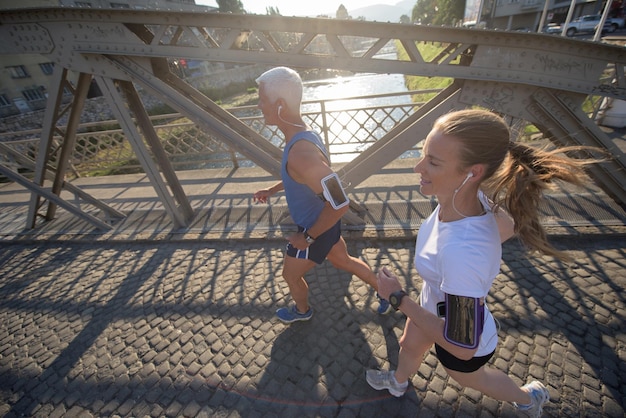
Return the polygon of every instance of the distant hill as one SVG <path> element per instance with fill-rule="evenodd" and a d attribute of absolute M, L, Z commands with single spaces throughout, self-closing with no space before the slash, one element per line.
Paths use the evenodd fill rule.
<path fill-rule="evenodd" d="M 387 5 L 381 4 L 369 6 L 351 10 L 348 10 L 348 14 L 354 19 L 357 19 L 361 17 L 368 21 L 387 22 L 395 23 L 399 22 L 401 15 L 407 15 L 410 19 L 412 10 L 418 0 L 403 0 L 393 5 Z"/>

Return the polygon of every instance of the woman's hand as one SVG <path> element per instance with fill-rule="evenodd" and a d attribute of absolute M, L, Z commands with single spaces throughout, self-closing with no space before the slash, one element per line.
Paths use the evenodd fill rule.
<path fill-rule="evenodd" d="M 382 298 L 388 300 L 391 293 L 401 290 L 402 288 L 397 277 L 392 273 L 385 267 L 379 271 L 377 275 L 378 293 Z"/>

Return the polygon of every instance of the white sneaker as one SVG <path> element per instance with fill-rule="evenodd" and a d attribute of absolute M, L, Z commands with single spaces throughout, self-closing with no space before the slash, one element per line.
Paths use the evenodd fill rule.
<path fill-rule="evenodd" d="M 514 403 L 519 410 L 524 411 L 531 417 L 540 417 L 542 413 L 542 408 L 545 403 L 550 399 L 548 391 L 542 383 L 537 381 L 533 381 L 528 384 L 523 386 L 522 388 L 527 390 L 531 398 L 531 403 L 528 405 L 521 405 Z"/>
<path fill-rule="evenodd" d="M 394 371 L 367 370 L 366 375 L 366 379 L 371 387 L 377 390 L 382 390 L 387 389 L 394 397 L 402 397 L 408 388 L 408 381 L 403 384 L 399 384 L 396 380 Z"/>

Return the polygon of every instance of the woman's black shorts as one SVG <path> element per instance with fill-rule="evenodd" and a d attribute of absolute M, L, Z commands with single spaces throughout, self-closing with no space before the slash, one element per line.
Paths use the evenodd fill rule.
<path fill-rule="evenodd" d="M 474 357 L 469 360 L 463 360 L 456 357 L 439 345 L 435 344 L 437 356 L 442 365 L 448 369 L 464 373 L 470 373 L 479 369 L 491 359 L 495 352 L 495 350 L 486 356 Z"/>

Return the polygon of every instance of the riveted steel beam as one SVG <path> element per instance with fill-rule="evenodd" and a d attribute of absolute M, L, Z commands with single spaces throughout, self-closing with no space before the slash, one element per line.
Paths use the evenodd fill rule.
<path fill-rule="evenodd" d="M 58 195 L 53 193 L 48 189 L 33 182 L 3 164 L 0 164 L 0 173 L 15 182 L 32 191 L 34 195 L 40 196 L 57 205 L 62 207 L 70 213 L 85 221 L 89 222 L 97 228 L 103 230 L 111 229 L 111 225 L 110 225 L 94 216 L 87 213 L 78 207 L 67 202 Z"/>
<path fill-rule="evenodd" d="M 420 140 L 437 116 L 453 108 L 478 105 L 535 123 L 548 134 L 559 137 L 569 132 L 585 132 L 584 138 L 575 141 L 609 148 L 602 132 L 582 110 L 583 101 L 589 94 L 626 100 L 626 47 L 541 34 L 326 19 L 320 19 L 166 11 L 50 8 L 42 9 L 9 10 L 0 12 L 0 54 L 41 54 L 49 57 L 64 70 L 93 75 L 110 90 L 109 99 L 114 102 L 121 124 L 131 125 L 111 83 L 137 83 L 249 158 L 269 172 L 278 176 L 280 151 L 201 93 L 169 72 L 169 61 L 181 58 L 241 64 L 284 65 L 300 69 L 322 68 L 386 74 L 447 77 L 455 79 L 454 85 L 421 109 L 343 169 L 342 177 L 354 186 Z M 625 202 L 623 178 L 598 172 L 596 179 L 607 192 Z M 53 111 L 47 111 L 42 142 L 43 152 L 49 152 L 51 134 L 61 109 L 58 103 Z M 177 224 L 184 225 L 189 212 L 179 212 L 165 193 L 160 193 Z M 408 58 L 393 58 L 384 53 L 389 46 L 405 48 Z M 616 171 L 623 170 L 624 157 L 620 150 L 613 150 Z M 423 51 L 426 44 L 437 44 L 440 50 L 434 58 Z M 41 182 L 47 156 L 37 162 L 36 178 Z M 165 188 L 155 171 L 151 177 L 157 189 Z M 130 100 L 129 105 L 142 113 L 140 100 Z M 65 77 L 54 77 L 58 93 Z M 352 48 L 353 41 L 365 48 Z M 54 93 L 49 103 L 59 99 Z"/>
<path fill-rule="evenodd" d="M 68 134 L 71 138 L 74 134 L 58 127 L 58 120 L 66 113 L 70 113 L 70 119 L 74 120 L 81 110 L 83 101 L 82 97 L 86 92 L 77 91 L 67 81 L 68 70 L 62 67 L 56 67 L 53 74 L 51 86 L 49 92 L 40 141 L 32 183 L 35 187 L 30 190 L 35 191 L 37 187 L 43 186 L 47 168 L 57 151 L 53 147 L 53 137 L 56 132 L 61 135 L 63 143 Z M 26 228 L 31 229 L 36 226 L 38 216 L 40 216 L 39 210 L 44 206 L 41 201 L 42 193 L 32 192 L 26 223 Z M 64 90 L 72 92 L 74 96 L 69 105 L 63 107 L 62 98 Z M 54 214 L 54 208 L 49 206 L 46 215 L 40 215 L 49 221 Z M 57 180 L 55 180 L 56 194 L 60 193 Z M 60 156 L 56 156 L 57 163 L 53 165 L 58 167 Z M 49 205 L 54 205 L 54 201 L 48 199 Z M 62 169 L 67 165 L 61 164 Z"/>
<path fill-rule="evenodd" d="M 77 202 L 76 209 L 81 211 L 81 203 L 89 204 L 101 210 L 104 214 L 106 219 L 110 221 L 125 219 L 125 215 L 114 208 L 106 204 L 69 182 L 63 181 L 61 185 L 62 189 L 73 194 Z M 22 166 L 34 171 L 36 165 L 35 161 L 25 155 L 20 153 L 0 142 L 0 150 L 10 156 Z M 31 191 L 36 193 L 40 185 L 36 184 L 24 177 L 24 181 L 20 184 Z M 45 171 L 45 178 L 50 181 L 54 181 L 57 175 L 55 169 L 48 166 Z M 10 170 L 6 165 L 5 170 Z M 59 196 L 58 191 L 54 195 Z"/>
<path fill-rule="evenodd" d="M 374 173 L 378 172 L 383 167 L 420 142 L 425 138 L 436 118 L 454 109 L 459 107 L 458 98 L 460 94 L 460 83 L 454 83 L 436 96 L 374 144 L 341 169 L 339 173 L 344 183 L 349 184 L 353 189 Z"/>
<path fill-rule="evenodd" d="M 0 12 L 0 37 L 9 41 L 0 46 L 0 53 L 39 53 L 49 55 L 71 70 L 97 74 L 101 72 L 94 61 L 85 58 L 84 54 L 182 58 L 226 62 L 274 65 L 278 62 L 300 68 L 333 68 L 363 72 L 391 73 L 520 83 L 592 94 L 605 94 L 626 99 L 623 71 L 610 90 L 605 88 L 599 77 L 608 64 L 623 67 L 626 63 L 626 50 L 618 46 L 540 34 L 496 31 L 327 19 L 179 12 L 76 9 L 25 10 Z M 408 49 L 410 60 L 404 61 L 377 56 L 389 42 L 399 42 Z M 432 42 L 449 45 L 448 53 L 435 59 L 425 57 L 415 45 Z M 352 51 L 348 44 L 354 37 L 373 41 L 367 52 Z M 147 31 L 152 34 L 149 42 L 140 34 Z M 317 42 L 318 49 L 311 48 Z M 456 59 L 464 55 L 466 60 Z"/>
<path fill-rule="evenodd" d="M 597 125 L 589 121 L 588 117 L 577 108 L 576 103 L 569 94 L 551 90 L 543 89 L 535 91 L 533 96 L 534 100 L 533 104 L 529 107 L 529 111 L 533 112 L 538 121 L 538 125 L 547 131 L 547 137 L 558 146 L 572 146 L 597 147 L 607 151 L 608 155 L 592 153 L 591 156 L 605 161 L 598 164 L 590 165 L 587 169 L 591 178 L 598 184 L 602 185 L 603 190 L 618 202 L 626 202 L 626 158 L 620 150 Z"/>
<path fill-rule="evenodd" d="M 187 225 L 189 210 L 188 203 L 182 212 L 178 210 L 175 198 L 170 195 L 167 185 L 158 166 L 152 158 L 150 153 L 136 124 L 129 113 L 125 109 L 122 94 L 118 89 L 114 80 L 97 77 L 98 85 L 112 107 L 113 112 L 116 116 L 145 172 L 164 206 L 165 210 L 178 229 Z M 120 90 L 127 92 L 133 89 L 128 86 L 123 86 Z M 155 139 L 147 139 L 154 147 Z M 146 132 L 147 136 L 154 136 L 154 133 Z M 135 106 L 135 111 L 140 110 Z M 158 143 L 157 148 L 162 147 Z"/>

